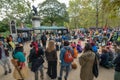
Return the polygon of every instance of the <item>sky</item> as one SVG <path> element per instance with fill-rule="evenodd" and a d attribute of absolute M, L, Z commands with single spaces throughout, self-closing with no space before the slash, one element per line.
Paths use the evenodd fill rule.
<path fill-rule="evenodd" d="M 43 2 L 44 1 L 46 0 L 34 0 L 34 3 L 32 3 L 32 1 L 33 0 L 29 0 L 32 4 L 32 6 L 33 4 L 36 8 L 38 4 Z M 68 8 L 69 4 L 69 0 L 58 0 L 59 2 L 64 3 L 65 3 Z"/>

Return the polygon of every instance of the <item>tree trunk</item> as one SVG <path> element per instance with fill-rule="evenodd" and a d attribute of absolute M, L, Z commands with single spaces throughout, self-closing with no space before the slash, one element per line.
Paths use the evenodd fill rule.
<path fill-rule="evenodd" d="M 98 0 L 96 0 L 96 28 L 98 28 L 98 24 L 99 12 L 98 4 Z"/>

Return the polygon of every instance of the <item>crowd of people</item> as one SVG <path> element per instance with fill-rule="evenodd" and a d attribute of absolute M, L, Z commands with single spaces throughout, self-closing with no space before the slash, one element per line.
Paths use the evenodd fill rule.
<path fill-rule="evenodd" d="M 30 44 L 31 50 L 30 48 L 30 53 L 25 53 L 24 51 L 24 47 L 25 45 L 21 36 L 19 34 L 17 40 L 17 44 L 14 43 L 13 38 L 10 34 L 7 38 L 5 38 L 0 35 L 0 64 L 2 65 L 5 72 L 4 75 L 8 75 L 7 74 L 12 72 L 13 70 L 13 77 L 17 80 L 23 80 L 29 76 L 29 72 L 28 67 L 33 73 L 34 71 L 35 79 L 33 80 L 39 80 L 39 70 L 40 72 L 40 78 L 43 80 L 44 78 L 44 63 L 47 62 L 47 70 L 46 75 L 48 75 L 51 80 L 62 80 L 63 72 L 64 70 L 66 73 L 64 77 L 64 80 L 68 80 L 69 74 L 71 69 L 75 69 L 77 68 L 77 64 L 74 59 L 79 59 L 79 63 L 81 67 L 80 74 L 80 79 L 83 80 L 93 80 L 94 78 L 99 76 L 99 65 L 107 69 L 115 67 L 115 71 L 114 80 L 120 80 L 120 61 L 119 63 L 120 57 L 120 33 L 119 29 L 112 29 L 114 30 L 106 29 L 93 29 L 87 30 L 87 29 L 84 31 L 76 30 L 71 31 L 70 30 L 68 34 L 61 34 L 63 35 L 57 34 L 47 34 L 44 32 L 39 39 L 39 41 L 36 37 L 36 35 L 34 35 Z M 60 63 L 60 72 L 58 75 L 57 72 L 58 68 L 56 63 Z M 11 69 L 11 64 L 10 66 L 11 61 L 14 66 L 14 70 Z M 58 56 L 57 56 L 59 53 L 59 59 Z M 80 55 L 80 57 L 77 56 Z"/>

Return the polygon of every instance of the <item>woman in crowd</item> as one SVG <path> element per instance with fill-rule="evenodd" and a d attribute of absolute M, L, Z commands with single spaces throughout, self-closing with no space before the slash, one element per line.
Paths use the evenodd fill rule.
<path fill-rule="evenodd" d="M 80 76 L 81 80 L 93 80 L 94 76 L 92 71 L 93 67 L 93 65 L 95 58 L 95 54 L 92 50 L 91 45 L 88 43 L 86 43 L 83 53 L 80 57 L 79 60 L 80 66 L 81 64 L 81 69 Z"/>
<path fill-rule="evenodd" d="M 23 52 L 23 45 L 22 44 L 18 44 L 17 46 L 16 44 L 16 47 L 14 51 L 13 52 L 13 58 L 12 62 L 15 68 L 13 74 L 13 75 L 16 80 L 23 80 L 28 77 L 28 70 L 25 64 L 26 59 L 25 58 L 25 54 Z"/>
<path fill-rule="evenodd" d="M 48 68 L 47 72 L 48 76 L 52 79 L 56 79 L 57 75 L 57 52 L 55 46 L 55 42 L 52 40 L 50 40 L 48 44 L 48 46 L 45 52 L 45 55 L 47 59 L 48 64 Z"/>
<path fill-rule="evenodd" d="M 15 44 L 14 44 L 12 36 L 10 35 L 7 39 L 7 41 L 9 45 L 11 51 L 13 51 L 15 48 Z"/>

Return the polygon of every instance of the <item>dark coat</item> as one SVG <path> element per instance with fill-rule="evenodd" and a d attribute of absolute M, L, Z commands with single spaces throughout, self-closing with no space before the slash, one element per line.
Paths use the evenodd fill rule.
<path fill-rule="evenodd" d="M 7 58 L 9 55 L 9 54 L 8 50 L 3 49 L 5 50 L 5 54 Z M 2 57 L 2 49 L 0 47 L 0 60 Z"/>
<path fill-rule="evenodd" d="M 116 71 L 120 72 L 120 54 L 119 54 L 114 61 L 115 67 L 115 71 Z"/>
<path fill-rule="evenodd" d="M 101 58 L 100 65 L 104 66 L 110 64 L 108 63 L 109 59 L 109 53 L 102 53 L 100 57 Z"/>
<path fill-rule="evenodd" d="M 31 71 L 36 72 L 39 68 L 44 62 L 43 58 L 41 57 L 44 53 L 43 49 L 41 48 L 38 49 L 38 53 L 37 54 L 35 48 L 32 48 L 30 51 L 29 59 L 29 63 L 31 63 Z"/>
<path fill-rule="evenodd" d="M 57 51 L 56 50 L 50 51 L 52 52 L 45 51 L 45 55 L 47 59 L 47 61 L 57 61 Z"/>
<path fill-rule="evenodd" d="M 34 60 L 35 59 L 36 59 L 42 55 L 44 54 L 44 52 L 42 48 L 40 48 L 38 49 L 38 53 L 36 53 L 35 48 L 33 48 L 30 50 L 29 61 L 29 62 L 33 62 Z"/>

